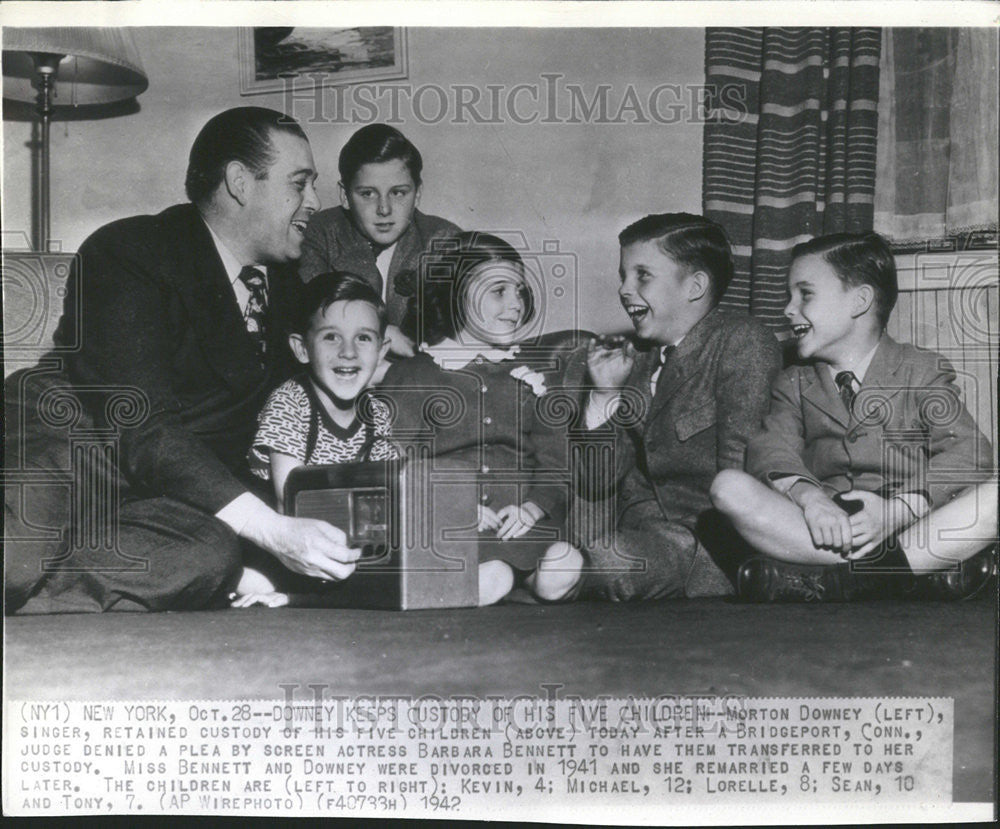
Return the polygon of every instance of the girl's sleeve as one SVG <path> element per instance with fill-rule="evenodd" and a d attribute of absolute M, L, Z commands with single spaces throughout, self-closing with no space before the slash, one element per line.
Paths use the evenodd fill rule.
<path fill-rule="evenodd" d="M 527 466 L 533 467 L 532 482 L 527 494 L 527 499 L 535 503 L 546 512 L 550 519 L 560 523 L 565 519 L 571 482 L 569 470 L 569 451 L 568 418 L 574 410 L 567 408 L 564 397 L 550 391 L 539 397 L 532 395 L 533 408 L 531 420 L 530 443 L 533 458 L 527 459 Z"/>
<path fill-rule="evenodd" d="M 258 418 L 258 428 L 248 456 L 251 472 L 267 481 L 270 477 L 270 452 L 279 452 L 305 463 L 306 445 L 310 415 L 310 404 L 306 393 L 297 383 L 289 382 L 277 388 L 267 400 Z"/>

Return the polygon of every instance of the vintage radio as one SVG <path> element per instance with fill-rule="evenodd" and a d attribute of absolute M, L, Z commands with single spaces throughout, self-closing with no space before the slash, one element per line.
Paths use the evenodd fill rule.
<path fill-rule="evenodd" d="M 346 581 L 325 585 L 315 596 L 293 596 L 292 604 L 362 608 L 413 609 L 477 606 L 478 600 L 478 555 L 476 539 L 476 484 L 452 472 L 434 472 L 431 459 L 404 461 L 372 462 L 295 468 L 285 484 L 285 512 L 289 515 L 322 519 L 345 531 L 350 546 L 363 549 L 356 571 Z"/>

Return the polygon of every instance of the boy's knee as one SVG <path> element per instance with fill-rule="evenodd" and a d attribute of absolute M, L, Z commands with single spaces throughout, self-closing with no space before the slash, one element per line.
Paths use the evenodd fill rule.
<path fill-rule="evenodd" d="M 582 567 L 583 559 L 582 554 L 571 545 L 565 542 L 556 542 L 548 548 L 539 563 L 539 569 L 556 570 L 572 570 L 577 571 Z"/>
<path fill-rule="evenodd" d="M 709 494 L 713 504 L 718 510 L 726 515 L 731 516 L 745 510 L 755 481 L 751 476 L 744 472 L 734 469 L 726 469 L 719 472 L 715 477 L 711 485 Z"/>
<path fill-rule="evenodd" d="M 514 585 L 514 575 L 511 567 L 504 562 L 497 560 L 481 563 L 478 569 L 479 606 L 491 605 L 497 602 L 510 592 Z"/>
<path fill-rule="evenodd" d="M 584 561 L 582 554 L 575 548 L 564 542 L 559 542 L 549 547 L 538 566 L 534 582 L 534 593 L 543 601 L 557 601 L 564 598 L 579 581 Z"/>

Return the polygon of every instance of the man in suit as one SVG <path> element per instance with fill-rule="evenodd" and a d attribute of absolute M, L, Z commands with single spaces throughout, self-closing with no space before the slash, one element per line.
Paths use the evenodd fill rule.
<path fill-rule="evenodd" d="M 259 410 L 268 393 L 291 373 L 292 362 L 283 345 L 283 322 L 296 299 L 299 281 L 287 266 L 299 258 L 305 229 L 319 202 L 314 189 L 316 171 L 308 141 L 298 124 L 274 110 L 246 106 L 217 114 L 200 130 L 190 154 L 185 188 L 191 203 L 171 207 L 159 214 L 119 220 L 98 230 L 81 245 L 56 343 L 79 345 L 66 359 L 65 375 L 47 365 L 11 378 L 6 389 L 14 424 L 6 443 L 8 459 L 55 482 L 72 469 L 69 491 L 54 485 L 6 489 L 6 612 L 73 612 L 196 608 L 223 605 L 240 572 L 244 543 L 265 551 L 294 571 L 335 581 L 350 574 L 359 551 L 346 548 L 344 533 L 324 522 L 281 516 L 267 504 L 247 468 L 246 457 Z M 115 436 L 104 452 L 80 459 L 71 447 L 81 435 L 110 433 Z M 59 405 L 79 411 L 75 420 L 59 416 Z"/>
<path fill-rule="evenodd" d="M 722 228 L 703 217 L 680 213 L 648 216 L 622 231 L 619 296 L 640 340 L 649 346 L 639 353 L 629 344 L 616 348 L 591 347 L 588 363 L 591 385 L 586 414 L 589 441 L 613 440 L 615 468 L 605 472 L 617 485 L 615 531 L 586 541 L 589 569 L 580 591 L 581 597 L 620 600 L 731 594 L 732 584 L 715 557 L 715 543 L 728 535 L 712 509 L 708 490 L 718 470 L 743 467 L 747 440 L 756 432 L 766 407 L 769 388 L 780 367 L 779 347 L 773 336 L 751 317 L 728 315 L 716 307 L 733 273 L 731 250 Z M 589 481 L 592 490 L 602 490 L 601 482 Z"/>

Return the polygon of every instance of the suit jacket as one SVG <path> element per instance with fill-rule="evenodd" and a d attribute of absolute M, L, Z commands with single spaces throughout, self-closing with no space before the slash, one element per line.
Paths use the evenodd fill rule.
<path fill-rule="evenodd" d="M 368 239 L 357 228 L 346 210 L 339 206 L 318 212 L 310 220 L 304 242 L 299 271 L 303 280 L 308 281 L 318 274 L 332 270 L 348 272 L 363 278 L 381 295 L 383 281 Z M 442 218 L 424 214 L 415 209 L 411 224 L 396 243 L 388 271 L 388 285 L 385 294 L 389 323 L 399 326 L 406 314 L 408 298 L 414 294 L 419 283 L 420 256 L 430 248 L 433 239 L 456 235 L 461 232 L 457 226 Z"/>
<path fill-rule="evenodd" d="M 780 369 L 780 349 L 773 335 L 752 317 L 727 314 L 716 308 L 696 324 L 674 350 L 658 377 L 655 397 L 650 396 L 650 379 L 658 361 L 658 348 L 639 355 L 625 387 L 630 397 L 617 417 L 615 450 L 618 524 L 628 523 L 628 512 L 635 506 L 655 501 L 663 517 L 694 528 L 699 515 L 710 509 L 709 487 L 718 471 L 728 468 L 743 469 L 747 442 L 758 431 L 766 408 L 770 385 Z"/>
<path fill-rule="evenodd" d="M 246 455 L 255 430 L 257 414 L 270 391 L 290 375 L 294 367 L 286 343 L 286 319 L 298 295 L 300 283 L 290 268 L 268 267 L 268 362 L 261 366 L 226 273 L 209 232 L 194 205 L 174 206 L 157 215 L 124 219 L 100 228 L 81 245 L 77 268 L 71 276 L 65 313 L 56 334 L 56 343 L 73 343 L 79 334 L 80 349 L 67 357 L 67 375 L 74 387 L 131 387 L 148 400 L 148 416 L 120 431 L 119 469 L 129 493 L 135 497 L 168 496 L 213 513 L 243 492 L 258 486 L 247 469 Z M 99 426 L 106 410 L 95 404 L 90 412 Z M 75 328 L 77 294 L 81 308 L 79 333 Z"/>
<path fill-rule="evenodd" d="M 939 354 L 896 342 L 883 334 L 849 413 L 826 366 L 818 363 L 787 368 L 775 382 L 763 431 L 751 441 L 747 461 L 748 472 L 766 482 L 788 475 L 802 476 L 832 493 L 854 488 L 878 493 L 884 496 L 917 491 L 927 496 L 932 505 L 942 503 L 967 486 L 987 477 L 993 465 L 989 444 L 962 403 L 951 364 Z"/>

